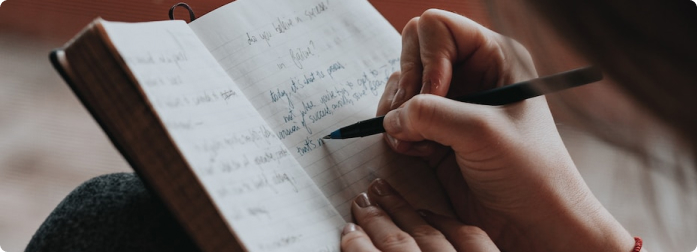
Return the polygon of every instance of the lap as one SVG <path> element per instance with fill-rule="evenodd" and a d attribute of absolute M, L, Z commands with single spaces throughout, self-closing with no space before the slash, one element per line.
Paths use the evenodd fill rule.
<path fill-rule="evenodd" d="M 159 199 L 148 190 L 137 175 L 130 173 L 117 173 L 100 176 L 83 183 L 72 192 L 59 204 L 35 233 L 26 250 L 27 252 L 40 251 L 194 251 L 199 250 L 173 216 Z"/>

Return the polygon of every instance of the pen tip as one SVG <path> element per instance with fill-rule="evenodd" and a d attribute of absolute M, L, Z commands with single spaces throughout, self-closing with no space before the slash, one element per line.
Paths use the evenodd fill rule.
<path fill-rule="evenodd" d="M 327 135 L 323 137 L 321 138 L 323 139 L 332 139 L 331 136 L 332 135 Z"/>

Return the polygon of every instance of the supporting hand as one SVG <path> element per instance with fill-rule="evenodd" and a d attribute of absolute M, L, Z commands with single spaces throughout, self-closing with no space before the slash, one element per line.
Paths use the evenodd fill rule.
<path fill-rule="evenodd" d="M 357 222 L 360 226 L 350 223 L 343 229 L 341 246 L 343 252 L 383 251 L 385 252 L 432 251 L 446 252 L 451 251 L 470 251 L 474 252 L 499 251 L 487 234 L 477 227 L 464 225 L 457 220 L 422 210 L 417 212 L 385 181 L 378 179 L 372 183 L 367 193 L 360 194 L 354 201 L 352 205 L 352 212 Z"/>

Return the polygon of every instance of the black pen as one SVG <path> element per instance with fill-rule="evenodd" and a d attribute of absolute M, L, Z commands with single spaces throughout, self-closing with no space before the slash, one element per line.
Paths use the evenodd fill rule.
<path fill-rule="evenodd" d="M 454 100 L 470 103 L 493 106 L 510 104 L 538 96 L 590 83 L 598 81 L 602 79 L 602 74 L 600 70 L 591 66 L 576 69 L 509 85 L 456 98 Z M 354 124 L 341 128 L 322 138 L 323 139 L 343 139 L 367 136 L 385 132 L 383 125 L 384 116 L 378 117 L 358 122 Z"/>

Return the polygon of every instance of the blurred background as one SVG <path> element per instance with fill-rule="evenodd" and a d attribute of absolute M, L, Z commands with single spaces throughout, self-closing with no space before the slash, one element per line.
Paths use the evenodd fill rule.
<path fill-rule="evenodd" d="M 0 245 L 4 251 L 23 251 L 34 232 L 57 204 L 73 189 L 86 180 L 101 174 L 132 171 L 89 114 L 50 65 L 47 57 L 51 49 L 60 47 L 97 16 L 114 21 L 146 21 L 167 19 L 168 9 L 178 1 L 160 0 L 7 0 L 0 6 Z M 550 102 L 564 140 L 587 183 L 599 199 L 632 234 L 643 237 L 648 251 L 691 251 L 697 244 L 697 192 L 695 174 L 679 168 L 695 165 L 676 154 L 680 151 L 671 144 L 671 138 L 645 113 L 610 85 L 611 79 L 551 96 Z M 584 64 L 579 57 L 568 52 L 563 43 L 552 36 L 541 39 L 539 33 L 544 27 L 529 30 L 530 15 L 514 4 L 486 4 L 481 0 L 454 1 L 372 0 L 373 5 L 400 31 L 409 19 L 429 8 L 439 8 L 460 13 L 495 30 L 511 36 L 530 48 L 540 75 L 573 68 Z M 603 128 L 592 130 L 610 135 L 618 134 L 636 138 L 637 132 L 641 133 L 640 141 L 648 145 L 661 158 L 647 159 L 610 144 L 605 140 L 591 136 L 580 118 L 571 112 L 559 101 L 575 101 L 590 114 L 607 122 Z M 188 2 L 199 16 L 227 3 L 227 1 L 198 0 Z M 179 9 L 176 16 L 182 18 L 187 17 L 183 10 Z"/>

